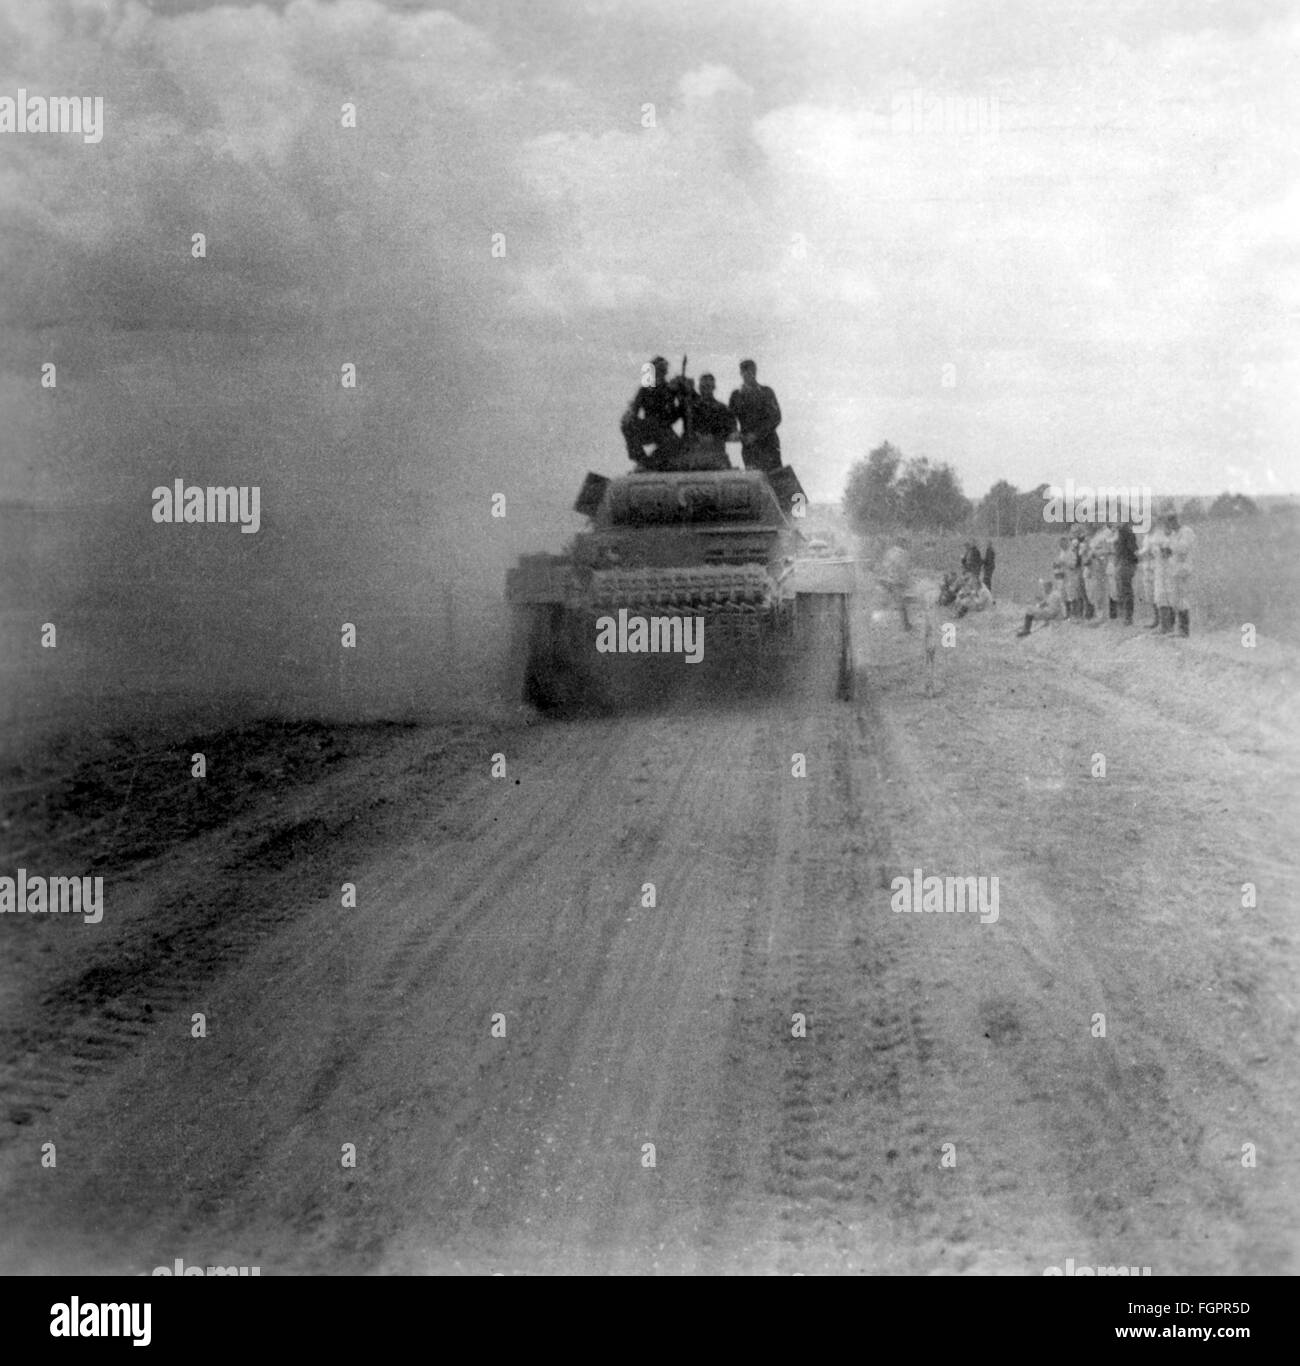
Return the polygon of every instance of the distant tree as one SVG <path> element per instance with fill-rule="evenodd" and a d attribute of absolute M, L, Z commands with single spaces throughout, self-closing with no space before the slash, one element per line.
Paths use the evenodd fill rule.
<path fill-rule="evenodd" d="M 898 493 L 895 480 L 903 458 L 901 453 L 887 441 L 869 453 L 865 460 L 858 460 L 850 470 L 843 499 L 844 512 L 853 530 L 860 533 L 877 528 L 895 525 L 899 519 Z"/>
<path fill-rule="evenodd" d="M 1224 492 L 1215 499 L 1208 511 L 1209 518 L 1230 518 L 1254 515 L 1259 511 L 1255 502 L 1243 494 L 1235 494 Z"/>
<path fill-rule="evenodd" d="M 959 480 L 950 466 L 944 463 L 932 465 L 926 457 L 916 457 L 908 461 L 897 481 L 899 515 L 904 524 L 913 528 L 926 527 L 955 528 L 968 520 L 972 505 L 961 491 Z"/>
<path fill-rule="evenodd" d="M 1047 494 L 1051 486 L 1046 483 L 1041 483 L 1032 490 L 1017 496 L 1015 504 L 1015 523 L 1011 534 L 1015 535 L 1028 534 L 1049 528 L 1044 518 L 1044 510 L 1047 505 Z"/>
<path fill-rule="evenodd" d="M 1018 491 L 1014 485 L 1005 480 L 1000 480 L 992 486 L 979 505 L 979 520 L 982 527 L 989 535 L 1001 537 L 1015 534 Z"/>
<path fill-rule="evenodd" d="M 970 521 L 975 507 L 974 502 L 963 493 L 959 477 L 954 469 L 945 462 L 935 467 L 930 487 L 929 503 L 933 516 L 941 527 L 951 529 Z"/>
<path fill-rule="evenodd" d="M 1181 520 L 1190 522 L 1202 520 L 1206 514 L 1202 500 L 1197 497 L 1192 497 L 1183 501 L 1179 515 Z"/>
<path fill-rule="evenodd" d="M 946 463 L 932 464 L 925 456 L 904 461 L 901 452 L 886 441 L 850 469 L 842 505 L 851 527 L 858 533 L 904 525 L 910 528 L 951 529 L 969 521 L 973 503 L 963 495 L 956 472 Z"/>

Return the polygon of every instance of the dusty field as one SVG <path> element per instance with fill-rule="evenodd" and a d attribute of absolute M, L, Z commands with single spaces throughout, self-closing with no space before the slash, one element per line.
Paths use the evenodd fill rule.
<path fill-rule="evenodd" d="M 1079 625 L 1015 641 L 1010 608 L 960 626 L 933 701 L 922 697 L 912 639 L 862 603 L 858 701 L 814 704 L 757 697 L 587 721 L 537 724 L 518 714 L 458 727 L 263 728 L 155 744 L 12 773 L 3 867 L 106 875 L 104 921 L 0 916 L 0 1270 L 145 1270 L 177 1259 L 288 1271 L 1040 1272 L 1051 1264 L 1149 1265 L 1153 1274 L 1294 1272 L 1299 1198 L 1289 1149 L 1297 1126 L 1296 653 L 1267 641 L 1250 653 L 1225 634 L 1180 642 Z M 889 884 L 919 867 L 929 874 L 998 877 L 999 916 L 894 914 Z M 240 771 L 199 796 L 177 754 L 192 742 Z M 206 1014 L 207 1038 L 191 1038 L 192 1013 Z M 341 906 L 342 883 L 356 883 L 357 907 Z"/>

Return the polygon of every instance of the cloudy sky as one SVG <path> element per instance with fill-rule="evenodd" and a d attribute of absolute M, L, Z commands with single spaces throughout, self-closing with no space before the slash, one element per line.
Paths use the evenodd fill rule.
<path fill-rule="evenodd" d="M 0 143 L 4 492 L 58 497 L 93 459 L 131 480 L 143 455 L 186 432 L 195 478 L 214 460 L 252 470 L 300 433 L 321 432 L 316 460 L 284 459 L 291 486 L 354 485 L 368 427 L 375 433 L 374 474 L 422 498 L 432 476 L 450 499 L 478 496 L 477 471 L 526 470 L 525 497 L 621 461 L 615 423 L 645 356 L 657 350 L 718 372 L 725 391 L 743 354 L 753 354 L 786 408 L 785 449 L 814 496 L 837 497 L 849 463 L 882 439 L 955 465 L 971 495 L 998 479 L 1140 482 L 1190 491 L 1296 489 L 1296 11 L 1285 3 L 926 3 L 689 3 L 540 0 L 432 5 L 355 0 L 238 6 L 7 1 L 0 12 L 0 90 L 104 95 L 104 140 L 8 135 Z M 37 360 L 62 360 L 66 385 L 95 400 L 84 449 L 41 450 L 47 414 L 30 401 Z M 362 384 L 348 412 L 333 387 L 342 360 L 358 364 Z M 191 232 L 207 233 L 208 260 L 189 257 Z M 357 105 L 357 129 L 341 128 L 343 102 Z"/>
<path fill-rule="evenodd" d="M 569 508 L 584 471 L 626 469 L 616 424 L 645 358 L 657 351 L 716 372 L 725 394 L 746 354 L 782 398 L 784 452 L 814 499 L 838 499 L 850 464 L 882 440 L 954 465 L 968 494 L 981 496 L 995 480 L 1139 484 L 1186 493 L 1296 491 L 1297 469 L 1297 13 L 1281 0 L 1079 0 L 749 0 L 467 0 L 438 7 L 410 0 L 210 6 L 185 0 L 0 0 L 0 94 L 102 95 L 104 137 L 0 132 L 0 497 L 83 510 L 82 555 L 64 593 L 165 591 L 184 577 L 263 598 L 290 583 L 332 617 L 364 596 L 417 611 L 433 572 L 499 588 L 501 567 L 521 550 L 549 548 L 579 523 Z M 232 542 L 144 534 L 152 487 L 175 480 L 260 485 L 264 532 Z M 57 392 L 37 386 L 45 361 L 58 364 Z M 494 492 L 507 493 L 507 519 L 488 517 Z M 339 385 L 343 363 L 359 367 L 355 392 Z M 193 233 L 206 234 L 206 259 L 191 256 Z"/>

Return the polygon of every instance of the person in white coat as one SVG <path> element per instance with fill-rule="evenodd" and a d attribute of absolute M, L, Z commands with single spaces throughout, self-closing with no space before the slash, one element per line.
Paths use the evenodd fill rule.
<path fill-rule="evenodd" d="M 1165 519 L 1166 547 L 1166 596 L 1169 604 L 1167 624 L 1162 623 L 1162 633 L 1173 631 L 1175 616 L 1177 621 L 1177 634 L 1187 638 L 1190 633 L 1192 554 L 1195 538 L 1191 526 L 1181 526 L 1177 514 L 1169 514 Z"/>
<path fill-rule="evenodd" d="M 1115 530 L 1103 522 L 1089 539 L 1090 553 L 1088 591 L 1089 600 L 1094 604 L 1096 616 L 1100 621 L 1116 616 L 1111 561 L 1114 548 Z"/>
<path fill-rule="evenodd" d="M 1149 628 L 1164 630 L 1164 609 L 1168 607 L 1166 588 L 1167 535 L 1162 524 L 1156 523 L 1148 533 L 1144 542 L 1143 552 L 1149 577 L 1150 589 L 1154 612 L 1154 618 Z"/>

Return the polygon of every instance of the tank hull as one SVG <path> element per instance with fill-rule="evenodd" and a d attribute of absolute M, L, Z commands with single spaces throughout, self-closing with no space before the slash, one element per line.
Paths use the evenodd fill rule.
<path fill-rule="evenodd" d="M 776 481 L 760 471 L 648 471 L 613 480 L 589 475 L 576 504 L 591 520 L 591 529 L 576 538 L 565 555 L 525 555 L 507 577 L 506 595 L 518 617 L 515 650 L 523 652 L 523 699 L 545 711 L 624 705 L 689 678 L 747 677 L 784 689 L 815 676 L 814 692 L 844 698 L 852 695 L 853 679 L 849 605 L 855 586 L 855 564 L 849 559 L 812 556 L 788 509 L 797 511 L 802 494 L 792 470 Z"/>

